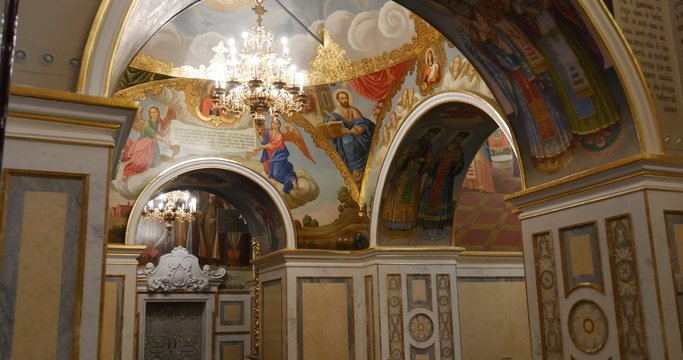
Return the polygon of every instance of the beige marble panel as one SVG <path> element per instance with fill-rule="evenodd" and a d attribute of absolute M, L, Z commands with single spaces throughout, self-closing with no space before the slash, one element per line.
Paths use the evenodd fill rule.
<path fill-rule="evenodd" d="M 683 261 L 683 224 L 673 224 L 673 232 L 676 249 L 678 262 L 680 265 Z"/>
<path fill-rule="evenodd" d="M 581 275 L 595 275 L 595 270 L 593 264 L 594 256 L 592 252 L 591 237 L 587 234 L 581 235 L 573 236 L 568 239 L 570 247 L 572 274 L 574 277 Z"/>
<path fill-rule="evenodd" d="M 221 302 L 221 323 L 238 324 L 242 324 L 244 319 L 243 312 L 243 306 L 241 302 Z"/>
<path fill-rule="evenodd" d="M 506 356 L 516 359 L 532 359 L 531 354 L 526 290 L 524 282 L 468 282 L 460 281 L 458 285 L 462 349 L 462 359 L 500 359 Z"/>
<path fill-rule="evenodd" d="M 219 359 L 221 360 L 240 359 L 244 359 L 243 348 L 243 342 L 235 342 L 231 341 L 229 342 L 222 342 L 220 348 L 220 352 Z"/>
<path fill-rule="evenodd" d="M 418 302 L 427 302 L 427 289 L 426 280 L 422 279 L 411 279 L 412 287 L 411 285 L 412 293 L 412 300 Z"/>
<path fill-rule="evenodd" d="M 284 358 L 283 349 L 283 336 L 284 332 L 283 323 L 283 310 L 282 287 L 280 280 L 276 280 L 263 283 L 263 295 L 262 345 L 262 351 L 263 359 L 274 360 L 279 360 Z"/>
<path fill-rule="evenodd" d="M 368 360 L 375 360 L 375 305 L 375 294 L 373 280 L 372 276 L 365 276 L 365 310 L 366 318 L 365 316 L 366 324 L 366 353 Z"/>
<path fill-rule="evenodd" d="M 348 324 L 349 320 L 348 287 L 347 283 L 317 282 L 302 283 L 301 299 L 302 303 L 302 328 L 303 332 L 301 340 L 303 344 L 303 359 L 349 360 L 350 356 L 349 351 L 349 331 Z"/>
<path fill-rule="evenodd" d="M 123 284 L 117 281 L 105 281 L 104 286 L 103 302 L 101 323 L 100 354 L 100 359 L 117 359 L 117 354 L 120 354 L 119 344 L 117 344 L 117 332 L 120 331 L 117 327 L 120 314 L 119 303 L 119 287 Z"/>
<path fill-rule="evenodd" d="M 24 193 L 24 204 L 21 233 L 21 249 L 19 255 L 15 313 L 15 323 L 12 344 L 12 358 L 25 360 L 53 358 L 57 353 L 57 344 L 60 308 L 60 298 L 65 227 L 66 221 L 67 193 L 28 191 Z"/>

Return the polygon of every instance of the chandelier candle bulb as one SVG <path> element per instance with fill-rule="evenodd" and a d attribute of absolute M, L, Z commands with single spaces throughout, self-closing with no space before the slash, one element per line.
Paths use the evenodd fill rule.
<path fill-rule="evenodd" d="M 167 229 L 172 228 L 175 222 L 192 222 L 196 217 L 196 198 L 190 198 L 189 192 L 177 190 L 160 195 L 154 199 L 149 201 L 143 209 L 142 215 L 144 219 L 151 221 L 158 221 L 164 223 Z M 154 206 L 156 202 L 156 209 Z"/>
<path fill-rule="evenodd" d="M 299 91 L 303 91 L 304 81 L 304 74 L 300 72 L 298 73 L 297 74 L 297 78 L 299 85 Z"/>

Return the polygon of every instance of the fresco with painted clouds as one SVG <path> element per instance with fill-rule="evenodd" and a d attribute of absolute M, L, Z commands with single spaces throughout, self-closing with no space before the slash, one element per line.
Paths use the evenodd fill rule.
<path fill-rule="evenodd" d="M 110 225 L 125 223 L 125 216 L 114 208 L 130 206 L 145 185 L 165 169 L 187 159 L 211 156 L 236 161 L 268 180 L 283 198 L 295 220 L 298 248 L 361 249 L 369 244 L 369 216 L 378 216 L 385 226 L 379 242 L 385 245 L 451 245 L 454 235 L 454 204 L 470 163 L 474 163 L 483 140 L 496 128 L 491 120 L 455 106 L 441 115 L 422 113 L 399 148 L 404 149 L 434 128 L 441 129 L 430 146 L 432 165 L 421 169 L 420 196 L 436 185 L 438 167 L 449 174 L 440 179 L 457 179 L 451 184 L 438 184 L 449 196 L 439 198 L 433 189 L 422 210 L 415 200 L 417 219 L 398 221 L 400 211 L 371 214 L 373 202 L 400 203 L 400 199 L 374 198 L 381 167 L 392 166 L 396 179 L 406 180 L 397 169 L 417 164 L 385 164 L 386 154 L 396 135 L 417 106 L 436 94 L 465 91 L 497 104 L 506 116 L 520 151 L 527 186 L 533 186 L 609 162 L 639 151 L 634 125 L 615 70 L 574 7 L 566 1 L 550 1 L 533 11 L 529 1 L 457 0 L 429 2 L 432 10 L 451 15 L 447 23 L 454 45 L 421 24 L 419 19 L 397 3 L 380 1 L 334 2 L 301 2 L 291 0 L 282 3 L 303 22 L 303 27 L 274 2 L 266 2 L 265 24 L 288 37 L 296 65 L 308 69 L 326 50 L 305 29 L 317 35 L 322 27 L 341 50 L 350 67 L 387 60 L 385 67 L 325 84 L 313 84 L 304 88 L 309 100 L 303 113 L 254 125 L 248 115 L 240 119 L 212 107 L 209 97 L 212 82 L 182 78 L 155 81 L 130 87 L 134 82 L 126 81 L 117 96 L 141 102 L 141 111 L 134 125 L 116 177 L 112 184 Z M 170 76 L 182 65 L 196 67 L 209 62 L 213 45 L 252 25 L 251 1 L 205 1 L 186 10 L 158 32 L 142 50 L 129 69 Z"/>

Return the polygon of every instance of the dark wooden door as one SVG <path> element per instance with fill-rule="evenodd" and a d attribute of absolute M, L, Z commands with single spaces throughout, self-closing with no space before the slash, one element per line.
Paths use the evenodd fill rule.
<path fill-rule="evenodd" d="M 146 307 L 144 346 L 144 360 L 202 360 L 202 316 L 204 309 L 204 303 L 188 302 L 147 302 Z"/>

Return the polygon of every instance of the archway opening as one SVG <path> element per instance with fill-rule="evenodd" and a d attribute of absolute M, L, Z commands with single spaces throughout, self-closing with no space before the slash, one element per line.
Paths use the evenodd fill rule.
<path fill-rule="evenodd" d="M 260 244 L 263 255 L 285 248 L 292 237 L 293 228 L 280 198 L 271 193 L 275 191 L 266 181 L 244 168 L 220 159 L 202 159 L 181 164 L 164 172 L 144 190 L 133 207 L 128 225 L 127 243 L 145 245 L 147 249 L 140 260 L 144 262 L 152 261 L 177 246 L 187 247 L 200 259 L 200 263 L 225 267 L 244 266 L 248 265 L 251 258 L 250 242 L 253 238 Z M 172 230 L 168 234 L 164 233 L 163 224 L 143 219 L 141 215 L 144 204 L 158 195 L 173 190 L 186 190 L 197 198 L 197 218 L 189 224 L 176 222 Z"/>

